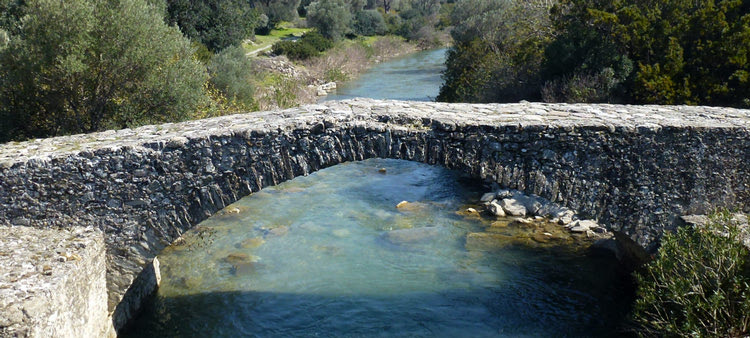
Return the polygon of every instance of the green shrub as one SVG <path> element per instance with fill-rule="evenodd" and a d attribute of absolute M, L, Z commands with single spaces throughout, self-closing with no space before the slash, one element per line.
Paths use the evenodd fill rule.
<path fill-rule="evenodd" d="M 217 52 L 229 46 L 239 44 L 245 39 L 252 36 L 255 28 L 261 24 L 260 12 L 245 0 L 166 0 L 167 13 L 166 20 L 168 24 L 179 26 L 181 32 L 191 39 L 199 41 L 213 52 Z"/>
<path fill-rule="evenodd" d="M 297 41 L 290 41 L 286 40 L 284 41 L 280 41 L 276 43 L 272 46 L 272 50 L 274 54 L 279 55 L 286 55 L 290 59 L 297 60 L 306 59 L 315 56 L 319 55 L 319 53 L 312 45 L 304 43 Z"/>
<path fill-rule="evenodd" d="M 685 227 L 679 229 L 676 234 L 665 235 L 657 258 L 646 266 L 646 270 L 636 275 L 639 286 L 634 318 L 639 327 L 639 333 L 646 336 L 659 336 L 736 337 L 750 335 L 750 269 L 747 264 L 749 252 L 739 241 L 739 226 L 731 220 L 731 214 L 725 210 L 710 215 L 708 225 L 699 228 Z"/>
<path fill-rule="evenodd" d="M 333 41 L 324 37 L 320 33 L 314 32 L 309 32 L 302 36 L 299 40 L 295 41 L 286 40 L 275 43 L 272 47 L 273 53 L 279 55 L 285 55 L 289 58 L 295 60 L 303 60 L 311 57 L 318 56 L 322 52 L 333 47 Z"/>
<path fill-rule="evenodd" d="M 315 31 L 313 31 L 304 34 L 300 40 L 300 42 L 305 43 L 310 45 L 318 51 L 322 52 L 329 49 L 333 47 L 333 41 L 325 37 L 321 34 Z"/>

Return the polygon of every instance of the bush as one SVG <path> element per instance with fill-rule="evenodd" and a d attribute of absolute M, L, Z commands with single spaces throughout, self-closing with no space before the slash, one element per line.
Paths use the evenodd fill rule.
<path fill-rule="evenodd" d="M 355 18 L 354 29 L 356 34 L 365 36 L 382 35 L 387 31 L 386 23 L 382 15 L 376 10 L 364 10 L 357 12 Z"/>
<path fill-rule="evenodd" d="M 315 56 L 319 55 L 319 53 L 312 45 L 304 43 L 297 41 L 280 41 L 276 43 L 272 46 L 272 50 L 274 54 L 279 55 L 286 55 L 289 59 L 300 60 L 309 58 Z"/>
<path fill-rule="evenodd" d="M 590 103 L 603 102 L 611 102 L 611 94 L 621 81 L 615 78 L 615 72 L 610 68 L 605 68 L 597 74 L 575 74 L 570 77 L 554 80 L 546 82 L 542 88 L 542 99 L 546 102 Z"/>
<path fill-rule="evenodd" d="M 272 46 L 273 53 L 279 55 L 286 55 L 288 58 L 296 60 L 302 60 L 317 56 L 322 52 L 334 46 L 332 40 L 326 38 L 319 33 L 315 32 L 309 32 L 304 35 L 297 41 L 279 41 Z"/>
<path fill-rule="evenodd" d="M 634 317 L 642 335 L 665 336 L 685 336 L 736 337 L 750 335 L 750 269 L 747 264 L 749 252 L 740 242 L 738 225 L 731 220 L 731 214 L 725 210 L 710 216 L 708 224 L 701 228 L 684 227 L 679 229 L 676 234 L 665 234 L 659 256 L 647 266 L 645 272 L 635 274 L 639 285 Z"/>
<path fill-rule="evenodd" d="M 322 52 L 329 49 L 333 47 L 333 41 L 325 37 L 321 34 L 317 32 L 313 31 L 314 32 L 309 32 L 305 34 L 301 37 L 300 42 L 311 45 L 316 51 Z"/>

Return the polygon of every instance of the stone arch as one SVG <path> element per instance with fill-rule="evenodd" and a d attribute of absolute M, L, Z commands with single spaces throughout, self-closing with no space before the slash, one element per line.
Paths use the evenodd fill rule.
<path fill-rule="evenodd" d="M 377 157 L 410 160 L 438 165 L 555 201 L 614 230 L 622 231 L 645 247 L 651 246 L 678 215 L 699 212 L 718 205 L 750 209 L 750 112 L 735 109 L 696 107 L 646 107 L 599 105 L 555 105 L 541 104 L 483 105 L 422 103 L 358 99 L 303 107 L 284 111 L 227 116 L 212 119 L 3 145 L 0 151 L 0 224 L 33 226 L 39 228 L 81 226 L 102 229 L 107 253 L 107 285 L 113 324 L 117 330 L 137 311 L 144 296 L 155 288 L 157 271 L 151 262 L 158 252 L 189 228 L 242 197 L 265 187 L 339 163 Z"/>

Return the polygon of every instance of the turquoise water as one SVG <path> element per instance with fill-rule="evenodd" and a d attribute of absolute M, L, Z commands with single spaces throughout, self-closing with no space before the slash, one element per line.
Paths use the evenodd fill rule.
<path fill-rule="evenodd" d="M 467 233 L 480 232 L 505 221 L 463 214 L 468 202 L 477 200 L 483 189 L 445 169 L 407 161 L 377 159 L 338 165 L 258 192 L 233 204 L 187 233 L 182 240 L 159 255 L 162 269 L 162 287 L 124 337 L 132 337 L 462 337 L 615 336 L 631 299 L 612 258 L 564 248 L 514 244 L 492 248 L 468 246 Z M 411 202 L 397 209 L 396 205 L 403 200 Z M 512 222 L 505 229 L 516 231 Z"/>
<path fill-rule="evenodd" d="M 372 68 L 354 80 L 340 84 L 335 93 L 324 97 L 322 101 L 347 99 L 357 97 L 420 101 L 434 101 L 442 84 L 441 72 L 445 69 L 445 54 L 448 49 L 442 48 L 414 53 L 381 63 Z"/>

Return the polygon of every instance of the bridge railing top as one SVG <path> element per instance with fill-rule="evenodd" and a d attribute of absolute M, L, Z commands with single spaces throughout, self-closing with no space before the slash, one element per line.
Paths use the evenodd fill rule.
<path fill-rule="evenodd" d="M 539 126 L 550 129 L 561 128 L 565 129 L 590 127 L 631 130 L 637 132 L 644 129 L 652 131 L 666 127 L 689 128 L 740 128 L 750 130 L 750 110 L 717 107 L 591 104 L 560 104 L 523 102 L 510 104 L 456 104 L 365 99 L 353 99 L 342 101 L 333 101 L 284 110 L 257 112 L 224 116 L 200 120 L 145 126 L 133 129 L 116 130 L 0 144 L 0 169 L 19 163 L 37 160 L 44 161 L 86 151 L 93 151 L 128 147 L 152 151 L 144 145 L 162 143 L 168 147 L 177 147 L 192 139 L 214 136 L 311 128 L 324 122 L 328 125 L 344 127 L 352 125 L 388 126 L 395 128 L 416 128 L 415 121 L 439 121 L 443 123 L 459 125 L 516 126 L 520 127 Z"/>

